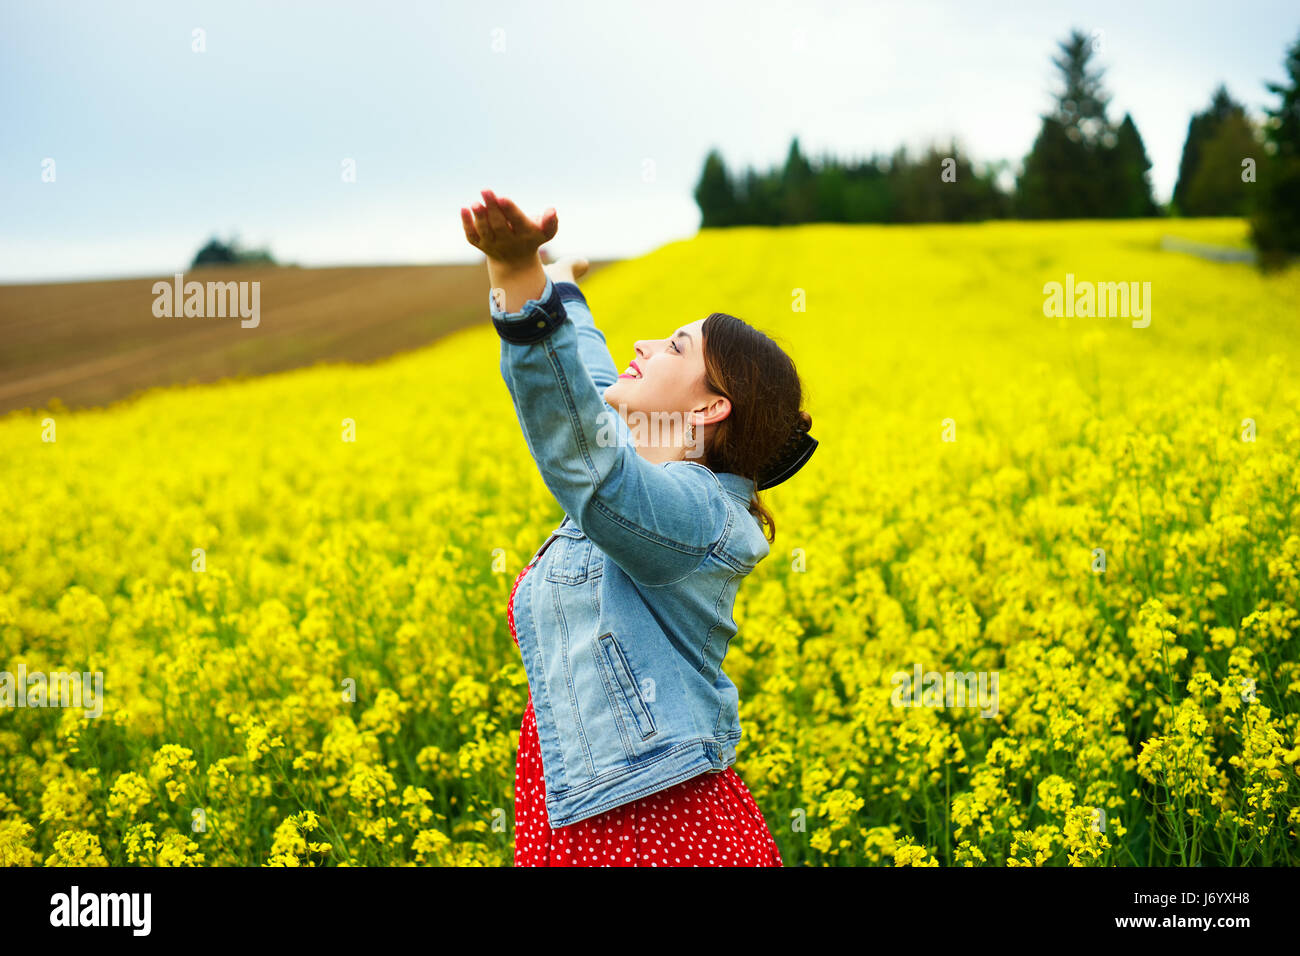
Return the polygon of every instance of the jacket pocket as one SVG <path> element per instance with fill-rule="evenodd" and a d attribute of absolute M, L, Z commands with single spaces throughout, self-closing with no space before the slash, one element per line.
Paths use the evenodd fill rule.
<path fill-rule="evenodd" d="M 552 533 L 557 537 L 549 549 L 546 561 L 545 579 L 552 582 L 572 585 L 581 584 L 587 580 L 592 556 L 592 542 L 576 527 L 562 525 Z"/>
<path fill-rule="evenodd" d="M 642 696 L 623 651 L 612 632 L 608 632 L 598 638 L 606 661 L 615 679 L 616 684 L 627 707 L 634 717 L 641 740 L 645 740 L 657 733 L 657 726 Z"/>

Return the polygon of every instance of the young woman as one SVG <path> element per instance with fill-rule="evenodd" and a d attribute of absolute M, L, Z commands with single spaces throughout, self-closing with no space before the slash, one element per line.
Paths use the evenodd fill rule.
<path fill-rule="evenodd" d="M 741 735 L 736 687 L 720 668 L 737 627 L 731 613 L 739 583 L 768 553 L 776 526 L 755 493 L 789 478 L 816 449 L 795 365 L 771 339 L 734 316 L 719 312 L 635 344 L 635 357 L 620 375 L 575 280 L 586 264 L 575 259 L 545 271 L 537 251 L 559 228 L 554 208 L 533 222 L 510 201 L 484 190 L 482 202 L 460 210 L 467 240 L 487 256 L 490 316 L 502 342 L 500 367 L 533 459 L 566 516 L 516 579 L 506 611 L 528 678 L 530 697 L 521 728 L 516 779 L 516 865 L 782 865 L 778 848 L 752 796 L 733 768 Z"/>

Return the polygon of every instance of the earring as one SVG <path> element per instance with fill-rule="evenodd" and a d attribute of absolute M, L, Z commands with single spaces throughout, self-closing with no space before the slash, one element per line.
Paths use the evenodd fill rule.
<path fill-rule="evenodd" d="M 686 440 L 688 444 L 694 444 L 695 439 L 694 434 L 694 428 L 693 424 L 688 424 L 686 430 Z"/>

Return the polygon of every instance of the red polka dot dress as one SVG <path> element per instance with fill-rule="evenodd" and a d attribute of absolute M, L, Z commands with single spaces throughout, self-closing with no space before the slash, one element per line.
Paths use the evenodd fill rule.
<path fill-rule="evenodd" d="M 779 850 L 750 792 L 732 766 L 719 773 L 704 773 L 649 795 L 559 829 L 550 828 L 547 814 L 542 760 L 530 692 L 520 731 L 516 768 L 515 803 L 515 866 L 783 866 Z M 513 598 L 530 565 L 516 577 L 508 604 L 509 629 L 516 643 Z"/>

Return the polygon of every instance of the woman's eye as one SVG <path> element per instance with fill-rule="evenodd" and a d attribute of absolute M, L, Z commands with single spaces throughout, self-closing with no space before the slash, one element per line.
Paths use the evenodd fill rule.
<path fill-rule="evenodd" d="M 680 350 L 674 341 L 670 343 L 674 349 L 676 351 L 680 353 Z"/>

